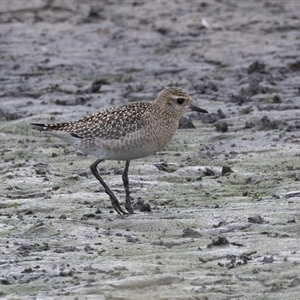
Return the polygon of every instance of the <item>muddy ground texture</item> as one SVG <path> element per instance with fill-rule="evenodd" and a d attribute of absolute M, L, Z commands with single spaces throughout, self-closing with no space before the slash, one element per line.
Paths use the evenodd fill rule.
<path fill-rule="evenodd" d="M 127 1 L 122 4 L 112 1 L 29 1 L 0 1 L 0 43 L 1 47 L 0 92 L 0 248 L 0 297 L 7 299 L 75 299 L 161 299 L 296 299 L 300 290 L 300 250 L 299 246 L 300 218 L 300 120 L 300 1 L 171 1 L 165 2 Z M 137 207 L 135 215 L 119 216 L 113 211 L 108 198 L 88 168 L 95 158 L 83 155 L 61 141 L 32 130 L 29 122 L 55 122 L 73 120 L 109 106 L 140 100 L 153 100 L 161 89 L 171 85 L 182 87 L 190 93 L 196 104 L 208 110 L 210 115 L 187 114 L 185 121 L 193 119 L 194 129 L 180 129 L 169 146 L 158 155 L 131 162 L 130 179 L 133 203 L 149 203 L 152 212 L 140 212 Z M 100 165 L 101 172 L 124 206 L 124 193 L 121 178 L 124 162 L 105 162 Z"/>

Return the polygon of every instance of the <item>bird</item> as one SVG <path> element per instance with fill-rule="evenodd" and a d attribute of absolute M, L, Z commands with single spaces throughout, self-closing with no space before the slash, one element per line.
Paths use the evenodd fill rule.
<path fill-rule="evenodd" d="M 180 116 L 189 111 L 194 111 L 202 113 L 208 113 L 208 111 L 193 104 L 191 98 L 187 92 L 180 88 L 171 86 L 164 88 L 153 102 L 145 101 L 134 102 L 127 104 L 111 107 L 100 111 L 94 114 L 75 121 L 51 124 L 31 123 L 34 129 L 50 134 L 65 141 L 83 153 L 95 156 L 97 159 L 90 167 L 91 172 L 102 185 L 109 197 L 113 208 L 119 215 L 133 214 L 134 212 L 131 201 L 128 174 L 130 162 L 135 159 L 143 158 L 162 150 L 171 140 L 178 128 Z M 125 167 L 122 175 L 122 179 L 125 191 L 125 207 L 126 211 L 122 208 L 118 199 L 100 175 L 97 167 L 103 160 L 110 160 L 125 161 Z"/>

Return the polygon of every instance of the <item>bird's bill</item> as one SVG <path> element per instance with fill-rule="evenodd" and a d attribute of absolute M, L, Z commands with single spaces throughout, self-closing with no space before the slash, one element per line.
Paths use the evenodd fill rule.
<path fill-rule="evenodd" d="M 199 107 L 195 105 L 191 104 L 190 106 L 190 110 L 193 111 L 195 111 L 203 113 L 208 113 L 208 111 Z"/>

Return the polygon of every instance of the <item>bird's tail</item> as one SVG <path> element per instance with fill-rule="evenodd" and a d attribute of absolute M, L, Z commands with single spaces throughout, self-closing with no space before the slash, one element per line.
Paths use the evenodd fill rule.
<path fill-rule="evenodd" d="M 67 122 L 65 123 L 61 123 L 47 124 L 35 123 L 31 123 L 34 129 L 41 131 L 63 131 L 68 132 L 72 130 L 73 128 L 73 123 L 71 122 Z"/>
<path fill-rule="evenodd" d="M 52 129 L 48 126 L 48 124 L 33 123 L 29 124 L 33 126 L 33 129 L 35 129 L 39 131 L 48 131 Z"/>

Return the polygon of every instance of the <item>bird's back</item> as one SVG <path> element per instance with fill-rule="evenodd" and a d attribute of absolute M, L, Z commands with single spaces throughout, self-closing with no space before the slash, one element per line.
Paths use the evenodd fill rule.
<path fill-rule="evenodd" d="M 49 133 L 66 141 L 84 153 L 94 155 L 98 158 L 116 160 L 128 160 L 147 156 L 156 153 L 159 149 L 156 139 L 156 133 L 151 129 L 153 125 L 151 118 L 154 114 L 153 107 L 153 103 L 149 102 L 136 102 L 126 105 L 112 107 L 101 111 L 91 116 L 85 117 L 73 122 L 69 122 L 52 124 L 32 124 L 35 129 Z"/>

